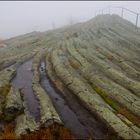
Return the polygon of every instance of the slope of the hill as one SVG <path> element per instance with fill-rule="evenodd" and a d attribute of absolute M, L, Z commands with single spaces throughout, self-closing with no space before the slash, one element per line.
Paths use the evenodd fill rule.
<path fill-rule="evenodd" d="M 136 30 L 134 25 L 118 16 L 114 15 L 101 15 L 83 23 L 78 23 L 69 27 L 61 28 L 52 31 L 41 33 L 32 32 L 32 33 L 11 39 L 5 41 L 6 47 L 0 49 L 0 72 L 1 106 L 0 110 L 1 114 L 7 115 L 6 111 L 9 106 L 13 107 L 17 109 L 15 134 L 19 136 L 28 130 L 33 131 L 46 122 L 55 118 L 55 123 L 62 124 L 69 129 L 74 136 L 78 138 L 78 134 L 73 132 L 77 131 L 72 125 L 70 118 L 67 113 L 73 114 L 73 122 L 76 122 L 79 136 L 85 138 L 89 137 L 96 138 L 111 138 L 140 139 L 140 36 L 139 29 Z M 36 122 L 34 116 L 30 117 L 30 113 L 28 109 L 28 105 L 24 102 L 28 102 L 23 94 L 18 104 L 26 104 L 22 109 L 16 108 L 17 104 L 9 94 L 13 89 L 12 80 L 17 70 L 23 62 L 30 60 L 32 61 L 32 84 L 33 91 L 39 105 L 40 119 L 40 123 Z M 62 108 L 62 104 L 58 103 L 59 101 L 66 102 L 66 107 Z M 24 123 L 19 123 L 21 119 L 25 119 Z M 45 81 L 44 77 L 50 80 L 46 82 Z M 83 115 L 86 109 L 87 115 Z M 58 94 L 62 97 L 56 96 Z M 70 113 L 69 108 L 72 112 Z M 10 105 L 8 103 L 10 100 Z"/>

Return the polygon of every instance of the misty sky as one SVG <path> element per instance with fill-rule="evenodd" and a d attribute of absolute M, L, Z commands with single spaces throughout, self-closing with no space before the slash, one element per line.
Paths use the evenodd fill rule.
<path fill-rule="evenodd" d="M 122 6 L 132 10 L 140 13 L 140 2 L 138 1 L 117 1 L 86 1 L 41 1 L 16 1 L 0 1 L 0 38 L 4 38 L 3 39 L 30 32 L 35 31 L 45 31 L 54 27 L 58 27 L 69 24 L 71 21 L 75 22 L 84 21 L 89 19 L 95 16 L 95 11 L 99 10 L 106 7 L 110 5 L 113 6 Z M 130 15 L 126 13 L 125 14 L 124 16 L 135 22 L 135 15 Z M 120 12 L 120 9 L 119 11 L 115 10 L 114 12 Z"/>

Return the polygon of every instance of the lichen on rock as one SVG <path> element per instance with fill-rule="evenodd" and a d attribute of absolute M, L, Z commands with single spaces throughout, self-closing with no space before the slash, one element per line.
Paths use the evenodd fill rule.
<path fill-rule="evenodd" d="M 41 116 L 41 124 L 42 124 L 48 121 L 49 120 L 53 120 L 53 121 L 58 123 L 61 124 L 62 124 L 62 121 L 61 121 L 59 116 L 56 111 L 49 96 L 48 96 L 46 91 L 42 88 L 39 82 L 40 81 L 39 76 L 39 71 L 38 67 L 39 67 L 40 60 L 44 52 L 44 50 L 39 52 L 33 60 L 33 73 L 34 71 L 33 81 L 32 79 L 33 87 L 32 85 L 35 94 L 39 102 L 40 106 L 39 105 Z"/>
<path fill-rule="evenodd" d="M 11 87 L 10 91 L 7 96 L 6 99 L 5 112 L 6 114 L 10 114 L 15 115 L 15 114 L 23 109 L 23 104 L 20 92 L 20 90 L 14 87 Z"/>

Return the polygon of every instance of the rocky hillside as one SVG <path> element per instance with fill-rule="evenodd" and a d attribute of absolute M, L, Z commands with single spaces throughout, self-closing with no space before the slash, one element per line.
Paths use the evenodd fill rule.
<path fill-rule="evenodd" d="M 104 15 L 102 16 L 98 16 L 86 22 L 73 25 L 68 27 L 62 28 L 47 32 L 41 33 L 35 32 L 8 40 L 5 40 L 6 47 L 0 49 L 0 100 L 1 106 L 0 110 L 1 116 L 1 122 L 6 122 L 5 117 L 11 121 L 15 120 L 15 133 L 17 137 L 27 133 L 27 129 L 31 132 L 40 129 L 40 126 L 51 120 L 67 128 L 71 135 L 78 138 L 86 138 L 90 137 L 95 138 L 105 138 L 140 139 L 140 33 L 133 24 L 115 15 Z M 28 60 L 32 60 L 32 74 L 31 83 L 34 95 L 38 102 L 39 114 L 38 121 L 36 121 L 36 117 L 30 113 L 29 109 L 28 100 L 26 100 L 24 92 L 21 97 L 21 89 L 12 84 L 12 80 L 18 72 L 18 67 Z M 62 99 L 65 101 L 67 105 L 71 109 L 78 120 L 76 120 L 78 129 L 73 131 L 69 118 L 65 119 L 67 116 L 62 112 L 67 111 L 63 109 L 58 102 Z M 13 107 L 16 115 L 11 117 L 10 111 L 13 113 Z M 44 77 L 50 80 L 44 83 Z M 17 101 L 13 98 L 17 93 Z M 85 109 L 86 111 L 87 116 L 83 114 Z M 58 93 L 62 98 L 56 97 Z M 84 131 L 79 129 L 83 127 Z M 55 95 L 55 101 L 54 99 L 53 92 Z M 43 70 L 45 74 L 42 76 Z M 49 89 L 51 85 L 53 89 Z M 74 131 L 78 131 L 78 133 L 74 133 Z M 72 120 L 74 121 L 74 116 Z"/>

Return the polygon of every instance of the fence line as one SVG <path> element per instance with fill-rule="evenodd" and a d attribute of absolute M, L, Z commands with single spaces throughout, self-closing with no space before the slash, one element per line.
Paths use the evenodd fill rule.
<path fill-rule="evenodd" d="M 121 11 L 121 17 L 124 18 L 124 12 L 127 11 L 134 14 L 136 16 L 135 25 L 137 29 L 138 25 L 138 24 L 140 13 L 135 12 L 126 8 L 118 6 L 109 6 L 101 10 L 95 12 L 95 16 L 99 15 L 103 15 L 105 10 L 107 10 L 109 15 L 110 13 L 111 15 L 111 10 L 114 9 L 120 9 Z"/>

